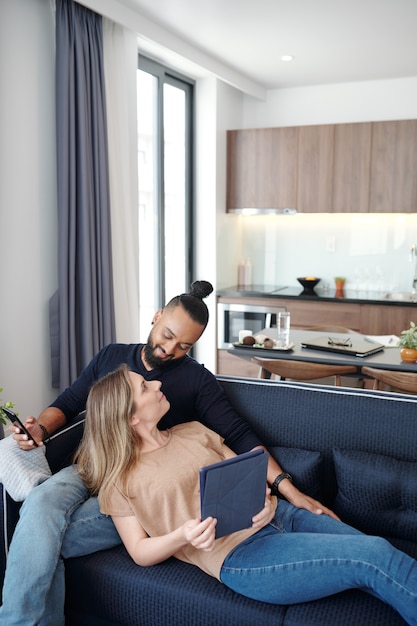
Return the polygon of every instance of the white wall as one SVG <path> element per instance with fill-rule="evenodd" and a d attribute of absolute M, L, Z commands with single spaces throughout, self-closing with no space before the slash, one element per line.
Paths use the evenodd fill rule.
<path fill-rule="evenodd" d="M 196 208 L 197 212 L 196 235 L 196 276 L 201 279 L 211 280 L 216 292 L 219 279 L 223 285 L 235 283 L 234 270 L 235 258 L 239 256 L 242 247 L 241 229 L 234 229 L 232 238 L 225 236 L 230 230 L 227 225 L 236 224 L 235 217 L 225 213 L 226 163 L 226 130 L 234 124 L 241 125 L 242 93 L 214 77 L 196 80 Z M 213 372 L 216 368 L 216 299 L 214 293 L 207 303 L 210 311 L 210 322 L 203 336 L 196 345 L 195 357 Z M 222 260 L 219 265 L 218 256 L 221 249 Z"/>
<path fill-rule="evenodd" d="M 195 92 L 196 127 L 195 140 L 196 173 L 195 206 L 199 208 L 200 217 L 196 220 L 194 245 L 196 253 L 195 260 L 196 278 L 210 281 L 216 288 L 216 248 L 208 242 L 215 241 L 215 222 L 213 218 L 216 201 L 216 116 L 217 82 L 215 78 L 210 77 L 197 82 Z M 215 370 L 215 321 L 216 317 L 215 292 L 205 301 L 209 309 L 210 320 L 206 330 L 196 346 L 194 356 L 210 370 Z"/>
<path fill-rule="evenodd" d="M 381 290 L 410 290 L 415 263 L 410 261 L 410 247 L 417 242 L 417 213 L 412 215 L 335 215 L 329 214 L 285 216 L 231 216 L 231 221 L 218 221 L 222 240 L 230 241 L 235 232 L 241 232 L 241 251 L 232 259 L 230 248 L 222 245 L 218 247 L 218 287 L 235 284 L 239 259 L 249 256 L 253 259 L 253 282 L 272 284 L 298 285 L 295 277 L 314 274 L 332 286 L 334 275 L 345 275 L 348 280 L 347 286 Z M 417 77 L 403 79 L 306 87 L 268 91 L 266 102 L 243 95 L 240 128 L 249 128 L 334 123 L 340 123 L 417 118 Z M 335 252 L 327 251 L 329 240 L 335 240 Z M 221 269 L 227 264 L 231 268 L 226 277 Z M 237 123 L 228 128 L 239 128 Z"/>
<path fill-rule="evenodd" d="M 211 281 L 216 291 L 219 282 L 230 285 L 235 282 L 235 259 L 239 257 L 242 246 L 242 231 L 240 227 L 232 229 L 232 236 L 227 235 L 231 231 L 227 224 L 236 225 L 235 217 L 226 213 L 226 130 L 235 124 L 240 128 L 242 124 L 242 93 L 214 77 L 197 79 L 196 85 L 196 161 L 198 165 L 196 180 L 196 207 L 197 215 L 196 238 L 196 274 L 199 278 Z M 210 311 L 210 322 L 203 336 L 196 345 L 196 358 L 212 371 L 216 370 L 216 300 L 214 292 L 208 303 Z"/>
<path fill-rule="evenodd" d="M 268 91 L 266 102 L 248 96 L 244 96 L 243 111 L 243 128 L 248 128 L 335 123 L 346 123 L 400 119 L 413 119 L 417 117 L 417 77 L 399 79 L 303 87 Z"/>
<path fill-rule="evenodd" d="M 0 270 L 1 317 L 0 332 L 0 385 L 4 390 L 2 400 L 14 400 L 19 416 L 36 415 L 57 395 L 50 385 L 50 358 L 48 330 L 48 300 L 56 288 L 56 202 L 54 95 L 54 23 L 50 0 L 0 0 L 0 80 L 1 88 L 0 111 L 0 228 L 1 257 Z"/>

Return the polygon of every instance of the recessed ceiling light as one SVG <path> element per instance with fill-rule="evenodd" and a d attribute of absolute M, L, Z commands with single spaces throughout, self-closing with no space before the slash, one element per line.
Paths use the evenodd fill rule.
<path fill-rule="evenodd" d="M 281 58 L 282 61 L 287 62 L 291 61 L 295 58 L 291 55 L 282 55 Z"/>

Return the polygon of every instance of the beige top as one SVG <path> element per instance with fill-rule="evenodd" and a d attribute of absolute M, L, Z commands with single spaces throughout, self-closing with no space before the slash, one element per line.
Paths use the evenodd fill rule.
<path fill-rule="evenodd" d="M 188 520 L 200 517 L 199 468 L 226 459 L 225 453 L 228 449 L 220 436 L 198 422 L 191 422 L 175 426 L 169 430 L 170 436 L 165 445 L 153 451 L 142 453 L 140 461 L 132 472 L 128 487 L 129 497 L 124 496 L 115 484 L 111 493 L 107 510 L 101 509 L 102 513 L 113 516 L 136 516 L 140 525 L 150 537 L 163 535 L 173 531 Z M 245 529 L 216 540 L 214 549 L 209 552 L 196 549 L 189 545 L 173 555 L 180 560 L 194 564 L 213 577 L 219 578 L 220 569 L 227 554 L 237 545 L 257 531 L 251 529 Z"/>

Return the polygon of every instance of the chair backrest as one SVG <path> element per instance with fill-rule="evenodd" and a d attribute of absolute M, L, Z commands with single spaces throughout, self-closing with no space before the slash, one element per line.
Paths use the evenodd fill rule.
<path fill-rule="evenodd" d="M 356 366 L 338 365 L 330 365 L 297 360 L 269 359 L 254 356 L 251 360 L 260 366 L 259 378 L 264 379 L 270 378 L 271 374 L 279 375 L 283 380 L 287 379 L 303 381 L 324 378 L 331 376 L 335 376 L 335 384 L 340 387 L 340 375 L 353 374 L 357 372 Z"/>
<path fill-rule="evenodd" d="M 386 370 L 364 366 L 361 370 L 362 373 L 367 376 L 374 379 L 374 389 L 384 389 L 386 385 L 390 386 L 393 391 L 397 390 L 409 393 L 417 393 L 417 373 Z"/>

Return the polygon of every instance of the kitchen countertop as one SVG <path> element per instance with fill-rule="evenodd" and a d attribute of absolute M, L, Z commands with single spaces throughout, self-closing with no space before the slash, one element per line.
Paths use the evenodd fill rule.
<path fill-rule="evenodd" d="M 343 297 L 336 296 L 336 289 L 323 290 L 318 287 L 312 292 L 305 292 L 301 286 L 259 285 L 253 285 L 245 287 L 232 286 L 217 290 L 217 296 L 221 297 L 268 298 L 296 298 L 300 300 L 342 302 L 362 303 L 369 304 L 369 303 L 400 306 L 407 306 L 414 307 L 417 303 L 417 293 L 414 300 L 409 300 L 402 298 L 398 294 L 398 300 L 394 293 L 391 297 L 387 298 L 387 291 L 369 291 L 353 290 L 345 289 Z"/>

